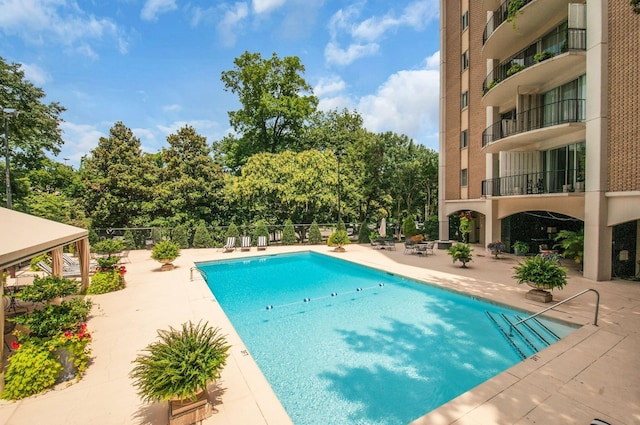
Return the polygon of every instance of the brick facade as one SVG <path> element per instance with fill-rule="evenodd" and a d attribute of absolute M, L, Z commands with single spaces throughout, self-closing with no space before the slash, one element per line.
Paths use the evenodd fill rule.
<path fill-rule="evenodd" d="M 633 13 L 628 1 L 608 0 L 609 13 L 608 26 L 609 30 L 608 59 L 608 84 L 609 88 L 608 101 L 609 112 L 608 133 L 608 191 L 640 191 L 640 19 L 640 15 Z"/>

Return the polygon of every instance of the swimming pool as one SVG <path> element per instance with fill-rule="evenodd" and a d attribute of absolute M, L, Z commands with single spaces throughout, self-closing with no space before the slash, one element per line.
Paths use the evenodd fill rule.
<path fill-rule="evenodd" d="M 295 424 L 299 425 L 334 424 L 404 424 L 432 410 L 519 362 L 522 357 L 492 320 L 504 316 L 517 317 L 518 312 L 408 279 L 319 254 L 307 252 L 299 254 L 285 254 L 196 264 L 207 278 L 208 285 Z M 545 320 L 545 326 L 561 337 L 574 329 L 567 326 Z"/>

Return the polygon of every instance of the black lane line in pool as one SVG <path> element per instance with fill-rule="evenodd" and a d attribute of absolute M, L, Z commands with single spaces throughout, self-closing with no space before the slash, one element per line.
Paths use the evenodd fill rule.
<path fill-rule="evenodd" d="M 278 305 L 267 305 L 265 310 L 272 310 L 276 308 L 280 308 L 285 307 L 311 302 L 311 298 L 306 297 L 301 301 Z M 364 288 L 360 287 L 353 291 L 344 293 L 347 294 L 357 292 L 361 292 L 381 287 L 384 287 L 384 283 L 379 283 L 378 285 Z M 338 296 L 338 292 L 332 292 L 331 295 L 314 298 L 314 300 L 320 300 Z"/>

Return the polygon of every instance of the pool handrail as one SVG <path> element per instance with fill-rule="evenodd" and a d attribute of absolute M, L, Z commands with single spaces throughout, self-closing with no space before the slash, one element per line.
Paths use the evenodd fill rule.
<path fill-rule="evenodd" d="M 598 327 L 598 317 L 600 296 L 599 292 L 595 289 L 589 288 L 573 295 L 572 296 L 557 303 L 517 322 L 512 324 L 510 322 L 510 329 L 509 336 L 513 336 L 513 330 L 516 326 L 542 314 L 546 312 L 579 296 L 591 291 L 596 293 L 596 305 L 595 310 L 594 325 Z"/>

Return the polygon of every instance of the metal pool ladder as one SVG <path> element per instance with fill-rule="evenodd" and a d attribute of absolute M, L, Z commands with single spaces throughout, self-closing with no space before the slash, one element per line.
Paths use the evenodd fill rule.
<path fill-rule="evenodd" d="M 572 296 L 553 305 L 538 312 L 515 323 L 511 324 L 510 325 L 509 337 L 513 337 L 513 330 L 516 326 L 525 322 L 546 312 L 555 308 L 560 305 L 565 303 L 579 296 L 591 291 L 596 294 L 596 305 L 595 310 L 594 325 L 598 327 L 598 319 L 599 305 L 600 295 L 598 291 L 590 288 L 582 291 Z"/>

